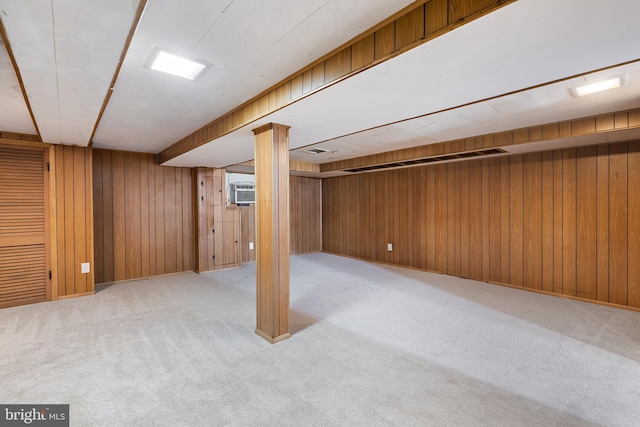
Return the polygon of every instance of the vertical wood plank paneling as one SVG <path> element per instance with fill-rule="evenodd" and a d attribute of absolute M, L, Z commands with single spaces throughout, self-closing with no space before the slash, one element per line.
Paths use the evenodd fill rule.
<path fill-rule="evenodd" d="M 491 241 L 490 218 L 491 214 L 490 197 L 490 161 L 484 158 L 478 166 L 481 170 L 482 182 L 481 208 L 482 216 L 481 214 L 482 252 L 482 281 L 490 281 L 490 247 Z"/>
<path fill-rule="evenodd" d="M 609 145 L 602 145 L 597 147 L 597 212 L 596 216 L 597 228 L 597 263 L 596 267 L 597 273 L 597 299 L 600 301 L 609 301 L 609 190 Z"/>
<path fill-rule="evenodd" d="M 86 193 L 85 188 L 85 183 L 88 178 L 87 174 L 85 158 L 85 149 L 81 147 L 73 147 L 73 181 L 74 189 L 73 194 L 74 228 L 74 249 L 75 259 L 73 260 L 74 282 L 74 293 L 78 294 L 82 294 L 86 293 L 88 289 L 87 276 L 81 272 L 81 264 L 90 261 L 88 258 L 86 233 L 87 229 L 87 222 L 86 208 L 87 203 L 92 203 L 91 195 Z"/>
<path fill-rule="evenodd" d="M 139 154 L 140 196 L 140 277 L 150 277 L 150 245 L 149 210 L 149 156 L 143 154 Z"/>
<path fill-rule="evenodd" d="M 191 192 L 192 188 L 192 178 L 189 170 L 185 168 L 179 168 L 176 175 L 181 177 L 178 181 L 176 190 L 177 212 L 177 217 L 179 221 L 179 233 L 177 237 L 179 244 L 179 250 L 177 254 L 177 262 L 179 267 L 179 271 L 185 271 L 192 270 L 194 266 L 190 263 L 192 240 L 191 218 L 189 215 L 190 211 L 189 208 L 192 204 L 192 196 Z"/>
<path fill-rule="evenodd" d="M 562 200 L 563 212 L 563 274 L 563 294 L 576 296 L 576 256 L 577 252 L 576 207 L 576 187 L 577 183 L 576 164 L 576 149 L 568 149 L 563 151 L 563 196 Z"/>
<path fill-rule="evenodd" d="M 462 221 L 461 216 L 461 162 L 456 162 L 451 164 L 454 168 L 454 174 L 453 178 L 454 184 L 454 193 L 453 197 L 454 209 L 454 215 L 453 219 L 454 227 L 454 274 L 460 277 L 461 267 L 461 225 Z"/>
<path fill-rule="evenodd" d="M 640 305 L 639 275 L 640 227 L 640 192 L 630 191 L 640 178 L 640 142 L 595 146 L 464 162 L 430 165 L 408 169 L 353 175 L 326 180 L 323 195 L 323 227 L 336 233 L 324 233 L 323 245 L 339 253 L 464 276 L 486 280 L 635 307 Z M 392 239 L 398 257 L 386 253 L 386 243 Z M 415 195 L 412 201 L 396 196 L 400 189 Z M 360 245 L 359 239 L 369 240 L 369 245 Z M 358 239 L 349 229 L 358 229 Z M 363 203 L 363 193 L 370 203 Z"/>
<path fill-rule="evenodd" d="M 483 213 L 482 196 L 482 165 L 481 161 L 473 161 L 469 163 L 469 176 L 468 183 L 469 203 L 468 207 L 469 219 L 469 226 L 467 242 L 468 246 L 468 254 L 469 278 L 476 280 L 482 280 L 483 245 L 482 232 L 482 217 Z"/>
<path fill-rule="evenodd" d="M 177 246 L 176 215 L 177 210 L 176 201 L 176 173 L 175 168 L 163 167 L 164 193 L 164 215 L 165 219 L 164 224 L 164 264 L 166 273 L 173 273 L 177 272 Z"/>
<path fill-rule="evenodd" d="M 101 230 L 102 236 L 87 246 L 95 247 L 96 257 L 95 271 L 103 271 L 102 275 L 96 277 L 96 283 L 103 283 L 157 275 L 193 269 L 192 249 L 194 242 L 191 207 L 193 200 L 190 170 L 186 168 L 166 168 L 155 165 L 154 155 L 150 154 L 94 149 L 92 158 L 95 163 L 93 176 L 94 200 L 94 211 L 101 205 L 101 213 L 94 216 L 95 228 Z M 173 186 L 166 192 L 164 174 L 166 169 L 169 176 L 173 171 Z M 165 201 L 170 201 L 175 210 L 170 217 L 165 209 Z M 171 254 L 165 254 L 165 246 L 176 248 L 181 244 L 181 251 L 174 250 Z M 167 268 L 167 258 L 172 256 L 175 262 Z M 87 289 L 91 288 L 92 283 L 90 274 L 87 279 Z M 176 175 L 180 175 L 180 185 L 176 188 Z M 181 231 L 179 235 L 175 232 L 178 226 L 178 220 Z M 169 230 L 165 237 L 165 229 Z"/>
<path fill-rule="evenodd" d="M 500 252 L 501 262 L 500 260 L 501 270 L 500 281 L 503 283 L 511 283 L 511 247 L 510 232 L 511 228 L 510 197 L 510 158 L 506 157 L 501 157 L 501 172 L 500 176 L 501 180 L 500 188 L 501 194 L 501 235 Z"/>
<path fill-rule="evenodd" d="M 112 152 L 112 159 L 113 191 L 113 218 L 114 274 L 114 281 L 126 280 L 126 239 L 125 196 L 125 167 L 124 152 Z"/>
<path fill-rule="evenodd" d="M 436 210 L 436 220 L 435 233 L 436 237 L 435 248 L 436 254 L 435 259 L 436 267 L 436 271 L 446 273 L 448 264 L 448 241 L 447 237 L 448 231 L 447 219 L 448 215 L 448 202 L 447 169 L 447 165 L 435 165 L 435 188 Z"/>
<path fill-rule="evenodd" d="M 501 187 L 502 181 L 501 174 L 502 172 L 501 159 L 490 159 L 489 162 L 489 210 L 490 214 L 489 223 L 489 280 L 495 282 L 500 282 L 502 274 L 501 262 L 502 260 L 501 252 L 502 234 L 502 208 L 501 197 L 502 191 Z"/>
<path fill-rule="evenodd" d="M 65 190 L 64 167 L 65 163 L 64 159 L 65 155 L 64 147 L 58 146 L 55 151 L 56 151 L 55 159 L 56 163 L 55 171 L 56 175 L 55 189 L 56 197 L 56 236 L 65 236 L 66 213 L 65 208 Z M 56 246 L 57 262 L 57 271 L 58 292 L 60 296 L 66 295 L 66 258 L 67 254 L 65 244 L 65 239 L 61 238 L 57 238 Z"/>
<path fill-rule="evenodd" d="M 137 278 L 141 277 L 141 225 L 140 219 L 141 209 L 140 196 L 141 192 L 140 183 L 140 158 L 138 153 L 126 152 L 124 155 L 124 204 L 123 206 L 125 222 L 125 256 L 124 260 L 125 268 L 125 278 Z"/>
<path fill-rule="evenodd" d="M 55 204 L 56 216 L 55 233 L 57 241 L 55 259 L 57 259 L 56 277 L 58 297 L 64 297 L 88 293 L 93 291 L 95 270 L 94 261 L 94 213 L 92 184 L 93 178 L 92 150 L 80 147 L 62 146 L 56 146 L 55 150 L 56 166 L 54 171 L 55 175 Z M 82 274 L 81 269 L 81 264 L 86 262 L 90 263 L 90 273 Z"/>
<path fill-rule="evenodd" d="M 554 228 L 553 224 L 554 218 L 554 156 L 553 152 L 544 152 L 542 155 L 542 199 L 541 203 L 542 213 L 542 260 L 541 264 L 542 276 L 542 290 L 550 292 L 553 292 L 554 278 Z"/>
<path fill-rule="evenodd" d="M 103 229 L 104 238 L 103 257 L 96 259 L 96 269 L 101 269 L 104 273 L 101 281 L 95 281 L 98 283 L 110 282 L 114 281 L 114 238 L 113 233 L 114 229 L 113 220 L 113 186 L 112 151 L 95 150 L 94 153 L 102 151 L 102 185 L 103 205 L 102 223 L 96 222 L 94 227 Z M 102 259 L 102 268 L 97 265 Z"/>
<path fill-rule="evenodd" d="M 470 278 L 470 265 L 469 255 L 470 247 L 470 217 L 469 166 L 470 162 L 458 162 L 460 165 L 460 247 L 460 276 L 466 278 Z"/>
<path fill-rule="evenodd" d="M 105 222 L 103 216 L 104 211 L 103 204 L 103 192 L 104 186 L 102 182 L 103 176 L 103 150 L 98 150 L 94 153 L 93 172 L 94 191 L 93 195 L 94 209 L 94 221 L 96 225 L 94 230 L 95 246 L 95 264 L 93 268 L 95 272 L 95 279 L 97 283 L 104 283 L 104 224 Z"/>
<path fill-rule="evenodd" d="M 148 181 L 149 189 L 148 193 L 149 201 L 149 208 L 148 206 L 149 215 L 149 275 L 153 276 L 157 275 L 157 256 L 156 235 L 156 186 L 155 182 L 156 178 L 156 172 L 154 155 L 147 158 L 148 170 Z"/>
<path fill-rule="evenodd" d="M 396 49 L 399 49 L 411 43 L 421 39 L 424 35 L 425 18 L 424 15 L 424 6 L 414 9 L 414 10 L 398 19 L 396 25 L 396 34 L 395 39 Z"/>
<path fill-rule="evenodd" d="M 65 147 L 61 148 L 64 152 L 64 166 L 62 170 L 64 174 L 64 194 L 62 199 L 64 204 L 64 222 L 65 250 L 64 257 L 62 258 L 65 262 L 65 269 L 66 273 L 64 282 L 65 286 L 62 295 L 72 295 L 76 293 L 75 288 L 75 266 L 76 261 L 75 248 L 75 221 L 74 184 L 75 171 L 73 147 Z"/>
<path fill-rule="evenodd" d="M 164 167 L 160 166 L 154 165 L 155 183 L 155 196 L 156 206 L 155 210 L 156 226 L 155 240 L 156 256 L 156 264 L 157 274 L 160 275 L 170 272 L 166 270 L 165 261 L 165 208 L 164 185 Z"/>
<path fill-rule="evenodd" d="M 428 36 L 439 31 L 448 25 L 448 0 L 431 0 L 425 4 L 425 31 Z"/>
<path fill-rule="evenodd" d="M 206 222 L 205 229 L 207 246 L 206 257 L 206 267 L 202 267 L 200 271 L 213 270 L 215 267 L 215 256 L 216 252 L 215 241 L 215 226 L 214 199 L 214 188 L 213 169 L 206 169 L 205 174 L 205 186 Z M 223 232 L 220 228 L 219 233 Z"/>
<path fill-rule="evenodd" d="M 628 301 L 628 291 L 627 287 L 628 273 L 628 266 L 627 262 L 628 250 L 628 184 L 627 180 L 628 156 L 626 142 L 610 145 L 610 196 L 609 235 L 610 239 L 609 296 L 609 301 L 618 304 L 626 305 Z"/>
<path fill-rule="evenodd" d="M 524 154 L 523 165 L 524 182 L 523 203 L 524 226 L 523 233 L 524 252 L 523 257 L 524 262 L 523 269 L 524 275 L 523 284 L 527 288 L 542 289 L 542 236 L 541 232 L 542 228 L 542 213 L 543 209 L 542 200 L 542 153 Z"/>
<path fill-rule="evenodd" d="M 374 33 L 375 41 L 375 60 L 379 59 L 393 52 L 395 45 L 395 22 L 392 22 L 387 25 Z"/>
<path fill-rule="evenodd" d="M 437 201 L 436 196 L 436 168 L 420 168 L 426 175 L 426 182 L 427 186 L 425 202 L 427 215 L 426 216 L 427 223 L 426 248 L 427 269 L 433 271 L 437 271 L 436 262 L 436 225 L 438 220 L 436 206 Z"/>
<path fill-rule="evenodd" d="M 390 221 L 390 225 L 391 235 L 389 240 L 394 243 L 394 250 L 391 254 L 391 262 L 395 264 L 400 264 L 400 254 L 404 251 L 403 244 L 405 243 L 400 240 L 400 224 L 401 220 L 400 213 L 400 206 L 405 203 L 406 198 L 401 198 L 398 189 L 401 183 L 400 176 L 401 170 L 392 171 L 392 178 L 390 192 L 393 198 L 392 213 L 389 219 Z"/>
<path fill-rule="evenodd" d="M 183 189 L 182 182 L 182 169 L 177 169 L 175 176 L 175 203 L 176 209 L 175 216 L 176 238 L 176 271 L 182 271 L 185 269 L 183 265 L 183 227 L 182 229 L 183 221 L 183 212 L 182 189 Z"/>
<path fill-rule="evenodd" d="M 85 202 L 85 230 L 83 230 L 85 243 L 85 255 L 84 260 L 89 263 L 90 268 L 90 272 L 84 274 L 86 279 L 86 293 L 93 293 L 95 290 L 95 255 L 94 248 L 95 244 L 94 233 L 94 226 L 95 222 L 93 208 L 93 187 L 94 187 L 92 170 L 93 166 L 93 148 L 84 149 L 85 180 L 84 184 Z"/>
<path fill-rule="evenodd" d="M 597 147 L 585 147 L 577 149 L 577 163 L 576 167 L 577 181 L 576 195 L 577 205 L 577 245 L 576 286 L 577 296 L 590 299 L 597 299 L 597 260 L 597 226 L 596 222 L 597 204 L 597 170 L 596 166 L 597 158 Z"/>
<path fill-rule="evenodd" d="M 524 246 L 523 241 L 524 214 L 523 207 L 523 187 L 524 182 L 523 177 L 523 156 L 520 155 L 511 157 L 509 173 L 509 192 L 510 226 L 510 279 L 510 283 L 517 286 L 523 286 L 523 266 L 524 262 L 523 255 L 523 250 Z"/>
<path fill-rule="evenodd" d="M 563 151 L 554 151 L 554 201 L 553 205 L 554 213 L 553 224 L 554 248 L 554 285 L 553 292 L 563 294 Z"/>
<path fill-rule="evenodd" d="M 455 163 L 446 163 L 447 174 L 447 178 L 445 182 L 447 183 L 447 215 L 446 219 L 447 223 L 447 247 L 448 251 L 447 256 L 447 274 L 455 275 L 456 271 L 456 234 L 456 220 L 457 216 L 456 207 L 456 198 L 457 200 L 456 188 Z"/>
<path fill-rule="evenodd" d="M 374 34 L 373 34 L 357 42 L 353 45 L 351 50 L 352 54 L 352 70 L 356 70 L 360 68 L 373 62 L 375 55 Z"/>
<path fill-rule="evenodd" d="M 449 24 L 454 23 L 473 13 L 478 11 L 493 4 L 499 0 L 449 0 Z"/>
<path fill-rule="evenodd" d="M 637 187 L 640 182 L 640 142 L 637 141 L 628 143 L 628 181 L 629 185 L 628 196 L 628 253 L 627 257 L 628 261 L 628 305 L 632 307 L 640 307 L 640 192 Z"/>

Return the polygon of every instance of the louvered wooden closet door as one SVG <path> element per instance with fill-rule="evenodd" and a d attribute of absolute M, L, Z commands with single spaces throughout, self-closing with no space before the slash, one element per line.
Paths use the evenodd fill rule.
<path fill-rule="evenodd" d="M 44 149 L 34 149 L 10 148 L 0 146 L 0 308 L 43 301 L 47 300 L 45 244 L 45 192 Z"/>

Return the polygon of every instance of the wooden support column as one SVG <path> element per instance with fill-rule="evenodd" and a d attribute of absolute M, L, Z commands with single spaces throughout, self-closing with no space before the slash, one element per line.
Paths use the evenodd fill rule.
<path fill-rule="evenodd" d="M 289 155 L 288 126 L 271 123 L 253 130 L 255 137 L 256 223 L 256 278 L 257 300 L 257 322 L 256 333 L 270 342 L 275 343 L 290 337 L 289 328 L 289 282 L 290 278 L 289 247 Z"/>

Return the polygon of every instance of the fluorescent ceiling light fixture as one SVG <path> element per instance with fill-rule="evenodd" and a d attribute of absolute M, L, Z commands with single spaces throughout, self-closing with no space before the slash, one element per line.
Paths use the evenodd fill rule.
<path fill-rule="evenodd" d="M 150 66 L 151 69 L 164 72 L 191 80 L 194 80 L 207 66 L 207 64 L 194 61 L 171 54 L 161 50 L 158 50 L 154 60 Z"/>
<path fill-rule="evenodd" d="M 621 86 L 621 80 L 618 76 L 616 78 L 608 80 L 603 81 L 596 83 L 578 87 L 575 90 L 578 96 L 583 96 L 612 89 L 617 88 Z"/>

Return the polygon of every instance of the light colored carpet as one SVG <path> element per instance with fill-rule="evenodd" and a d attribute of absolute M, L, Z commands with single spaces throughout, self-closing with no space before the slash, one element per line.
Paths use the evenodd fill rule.
<path fill-rule="evenodd" d="M 441 275 L 379 265 L 323 254 L 292 256 L 291 299 L 293 338 L 272 346 L 255 334 L 255 263 L 239 269 L 197 275 L 192 273 L 112 285 L 101 290 L 94 296 L 0 310 L 0 403 L 70 403 L 72 426 L 205 426 L 228 425 L 320 426 L 337 425 L 443 426 L 640 425 L 640 314 Z"/>

